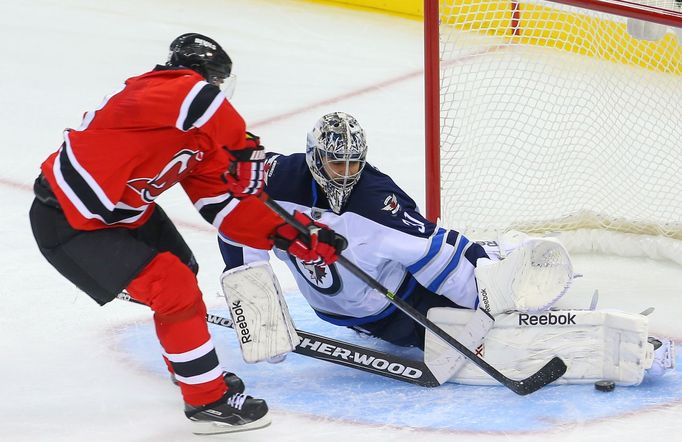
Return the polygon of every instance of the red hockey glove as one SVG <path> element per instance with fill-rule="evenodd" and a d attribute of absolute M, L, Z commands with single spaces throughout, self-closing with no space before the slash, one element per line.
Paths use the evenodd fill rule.
<path fill-rule="evenodd" d="M 260 138 L 248 132 L 246 134 L 246 148 L 239 150 L 231 150 L 226 147 L 225 148 L 230 158 L 230 162 L 228 170 L 223 176 L 224 181 L 228 184 L 228 189 L 235 197 L 240 198 L 250 195 L 259 196 L 262 192 L 265 184 L 264 179 L 264 168 L 265 152 L 263 146 L 260 146 Z"/>
<path fill-rule="evenodd" d="M 293 216 L 309 230 L 309 239 L 290 224 L 284 224 L 278 227 L 275 232 L 274 242 L 275 246 L 283 250 L 309 264 L 333 264 L 338 258 L 338 254 L 347 247 L 347 242 L 346 238 L 336 233 L 324 224 L 315 222 L 302 212 L 295 211 Z"/>

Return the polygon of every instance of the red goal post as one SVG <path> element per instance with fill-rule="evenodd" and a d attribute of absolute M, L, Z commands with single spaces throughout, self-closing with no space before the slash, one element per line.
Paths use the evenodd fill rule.
<path fill-rule="evenodd" d="M 426 216 L 477 238 L 512 229 L 533 233 L 590 231 L 590 242 L 594 242 L 594 232 L 624 234 L 664 241 L 663 249 L 673 247 L 673 259 L 682 263 L 682 54 L 682 0 L 525 0 L 424 0 L 426 161 Z M 648 254 L 656 258 L 669 252 L 659 250 Z"/>

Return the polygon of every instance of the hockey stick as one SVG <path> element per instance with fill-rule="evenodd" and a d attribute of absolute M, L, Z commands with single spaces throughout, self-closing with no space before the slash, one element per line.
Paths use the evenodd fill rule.
<path fill-rule="evenodd" d="M 526 395 L 536 391 L 559 378 L 565 373 L 567 368 L 564 362 L 558 357 L 553 358 L 537 372 L 525 379 L 519 381 L 508 378 L 435 324 L 415 309 L 393 293 L 342 255 L 338 254 L 337 262 L 361 280 L 382 294 L 394 305 L 409 317 L 421 325 L 427 330 L 437 336 L 444 342 L 462 354 L 489 375 L 503 385 L 519 395 Z M 263 193 L 260 197 L 268 207 L 305 236 L 310 234 L 309 230 L 276 202 Z"/>
<path fill-rule="evenodd" d="M 348 367 L 404 382 L 426 387 L 433 387 L 441 385 L 423 361 L 411 360 L 383 352 L 303 331 L 296 329 L 297 334 L 301 337 L 301 341 L 294 350 L 294 353 Z M 227 328 L 234 328 L 232 319 L 207 313 L 206 318 L 208 323 Z M 118 299 L 141 305 L 145 304 L 133 298 L 125 291 L 117 295 Z"/>

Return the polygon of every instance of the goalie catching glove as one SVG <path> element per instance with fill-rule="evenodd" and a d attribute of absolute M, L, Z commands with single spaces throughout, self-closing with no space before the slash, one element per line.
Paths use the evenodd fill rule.
<path fill-rule="evenodd" d="M 264 167 L 265 153 L 264 148 L 260 143 L 260 138 L 247 131 L 245 148 L 238 150 L 234 150 L 224 147 L 230 160 L 228 171 L 224 173 L 223 179 L 226 183 L 231 194 L 239 199 L 250 195 L 258 196 L 262 193 L 264 186 Z"/>
<path fill-rule="evenodd" d="M 274 238 L 274 245 L 278 248 L 283 250 L 309 264 L 333 264 L 338 258 L 338 254 L 348 246 L 346 238 L 336 233 L 327 226 L 321 223 L 314 222 L 310 217 L 301 212 L 294 211 L 294 218 L 307 228 L 309 233 L 305 235 L 300 232 L 290 224 L 283 224 L 276 229 Z"/>
<path fill-rule="evenodd" d="M 509 311 L 533 312 L 546 310 L 566 293 L 574 277 L 573 267 L 567 251 L 558 241 L 552 238 L 524 238 L 518 247 L 501 260 L 496 262 L 486 258 L 478 259 L 475 274 L 479 295 L 479 305 L 493 316 Z"/>

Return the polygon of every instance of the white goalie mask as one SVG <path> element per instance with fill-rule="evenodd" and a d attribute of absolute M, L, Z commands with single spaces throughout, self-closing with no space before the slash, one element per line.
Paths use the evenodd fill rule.
<path fill-rule="evenodd" d="M 331 208 L 335 213 L 339 213 L 346 202 L 354 186 L 358 182 L 365 164 L 367 149 L 364 131 L 355 118 L 343 112 L 335 112 L 325 115 L 319 119 L 307 137 L 306 160 L 313 177 L 325 192 Z"/>

